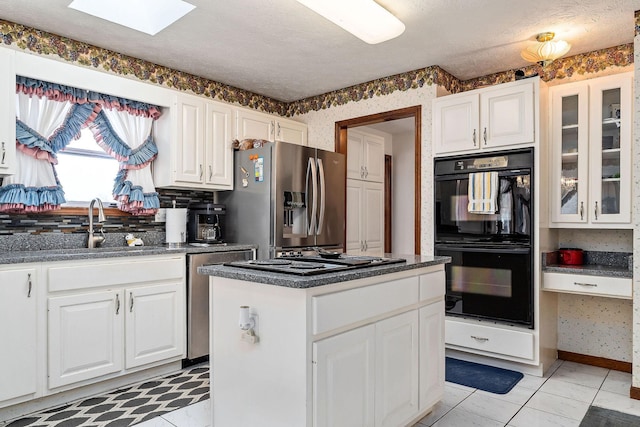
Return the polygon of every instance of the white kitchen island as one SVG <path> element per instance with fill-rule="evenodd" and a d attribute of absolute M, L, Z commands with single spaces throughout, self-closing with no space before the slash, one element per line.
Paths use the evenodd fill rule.
<path fill-rule="evenodd" d="M 213 427 L 242 426 L 280 427 L 321 426 L 408 426 L 425 416 L 442 397 L 444 385 L 444 304 L 445 283 L 444 264 L 450 260 L 445 257 L 409 256 L 405 263 L 362 268 L 303 277 L 224 266 L 199 267 L 199 273 L 211 275 L 211 379 L 212 423 Z M 250 314 L 255 315 L 257 343 L 251 343 L 239 326 L 240 306 L 249 306 Z"/>

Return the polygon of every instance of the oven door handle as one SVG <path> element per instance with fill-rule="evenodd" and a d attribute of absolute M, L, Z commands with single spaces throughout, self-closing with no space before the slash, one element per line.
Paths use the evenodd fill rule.
<path fill-rule="evenodd" d="M 518 246 L 513 247 L 505 246 L 499 248 L 485 245 L 471 246 L 445 245 L 439 245 L 435 246 L 436 254 L 438 250 L 454 251 L 457 252 L 473 252 L 496 253 L 509 253 L 526 254 L 531 252 L 531 248 Z"/>

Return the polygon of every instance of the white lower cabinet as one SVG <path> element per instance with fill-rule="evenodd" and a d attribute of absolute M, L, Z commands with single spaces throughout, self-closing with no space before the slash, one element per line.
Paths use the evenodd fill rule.
<path fill-rule="evenodd" d="M 123 367 L 123 350 L 124 303 L 122 291 L 107 290 L 74 295 L 48 298 L 49 347 L 48 351 L 49 389 L 121 371 Z"/>
<path fill-rule="evenodd" d="M 183 287 L 181 283 L 174 283 L 165 285 L 149 286 L 126 290 L 126 319 L 125 340 L 126 356 L 125 365 L 127 369 L 170 358 L 181 356 L 184 350 L 183 342 L 184 334 L 183 311 L 181 305 L 183 301 L 181 291 Z"/>
<path fill-rule="evenodd" d="M 417 309 L 379 322 L 375 326 L 376 363 L 375 402 L 375 427 L 394 427 L 400 425 L 418 414 L 419 410 L 418 394 L 419 370 L 419 334 L 418 330 L 419 318 Z"/>
<path fill-rule="evenodd" d="M 442 343 L 445 339 L 445 305 L 444 301 L 440 301 L 421 308 L 419 312 L 420 330 L 420 360 L 419 364 L 420 382 L 420 389 L 419 402 L 421 408 L 430 407 L 439 401 L 442 397 L 444 392 L 445 372 L 445 350 L 444 346 L 437 346 L 432 343 Z"/>
<path fill-rule="evenodd" d="M 375 325 L 369 325 L 322 340 L 313 344 L 314 363 L 313 367 L 314 401 L 314 427 L 324 426 L 329 427 L 374 426 L 375 344 Z"/>
<path fill-rule="evenodd" d="M 0 269 L 0 324 L 0 342 L 3 349 L 0 353 L 0 406 L 4 406 L 3 402 L 21 398 L 26 399 L 36 397 L 37 387 L 37 355 L 38 349 L 37 310 L 37 294 L 36 287 L 37 279 L 36 268 L 16 267 Z"/>
<path fill-rule="evenodd" d="M 343 333 L 313 343 L 314 426 L 398 426 L 411 420 L 441 399 L 444 385 L 444 304 L 441 300 L 416 310 L 410 311 Z"/>
<path fill-rule="evenodd" d="M 347 179 L 347 190 L 346 221 L 347 225 L 346 238 L 346 249 L 348 253 L 376 256 L 382 256 L 384 252 L 384 189 L 381 183 Z"/>
<path fill-rule="evenodd" d="M 132 261 L 80 261 L 73 263 L 57 263 L 48 265 L 44 268 L 48 277 L 48 388 L 52 389 L 73 384 L 81 385 L 128 373 L 134 369 L 153 366 L 183 357 L 185 349 L 185 284 L 184 280 L 185 260 L 181 257 L 149 258 Z"/>

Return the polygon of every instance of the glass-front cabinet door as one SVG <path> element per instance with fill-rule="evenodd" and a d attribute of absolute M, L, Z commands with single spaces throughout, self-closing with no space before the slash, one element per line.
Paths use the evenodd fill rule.
<path fill-rule="evenodd" d="M 590 205 L 591 223 L 630 223 L 631 217 L 631 127 L 632 123 L 631 94 L 631 78 L 626 75 L 595 80 L 590 86 L 590 91 L 592 118 L 590 122 L 590 147 L 591 165 L 590 181 L 592 198 Z"/>
<path fill-rule="evenodd" d="M 631 73 L 615 75 L 555 86 L 550 89 L 551 107 L 551 145 L 552 149 L 551 210 L 551 226 L 585 227 L 594 226 L 616 228 L 625 228 L 631 226 L 631 132 L 632 118 Z"/>
<path fill-rule="evenodd" d="M 552 116 L 551 120 L 553 156 L 553 171 L 551 183 L 551 193 L 553 198 L 552 209 L 552 222 L 587 223 L 587 218 L 586 210 L 588 202 L 588 145 L 589 141 L 588 132 L 588 87 L 572 85 L 567 87 L 554 87 L 552 91 Z"/>

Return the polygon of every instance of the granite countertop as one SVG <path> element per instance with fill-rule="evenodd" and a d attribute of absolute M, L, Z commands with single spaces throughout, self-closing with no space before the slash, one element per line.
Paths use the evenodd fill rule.
<path fill-rule="evenodd" d="M 220 252 L 247 250 L 255 249 L 256 245 L 226 244 L 227 245 L 197 246 L 186 245 L 181 247 L 173 248 L 164 245 L 148 246 L 137 246 L 131 247 L 125 246 L 93 248 L 56 249 L 38 250 L 10 251 L 0 252 L 0 264 L 14 264 L 39 262 L 62 261 L 92 259 L 114 258 L 136 256 L 164 255 L 169 254 L 190 254 Z"/>
<path fill-rule="evenodd" d="M 220 265 L 203 266 L 198 268 L 198 273 L 208 275 L 246 281 L 293 288 L 308 288 L 382 275 L 447 263 L 451 261 L 451 257 L 410 255 L 411 256 L 388 254 L 384 257 L 405 259 L 407 263 L 402 263 L 368 267 L 363 267 L 351 270 L 331 272 L 330 273 L 308 276 L 299 276 L 287 274 L 263 271 Z"/>
<path fill-rule="evenodd" d="M 584 251 L 583 257 L 584 261 L 584 265 L 560 265 L 558 262 L 557 252 L 542 253 L 542 272 L 548 272 L 581 275 L 587 275 L 620 278 L 633 278 L 632 258 L 631 253 L 621 252 L 610 252 Z"/>

